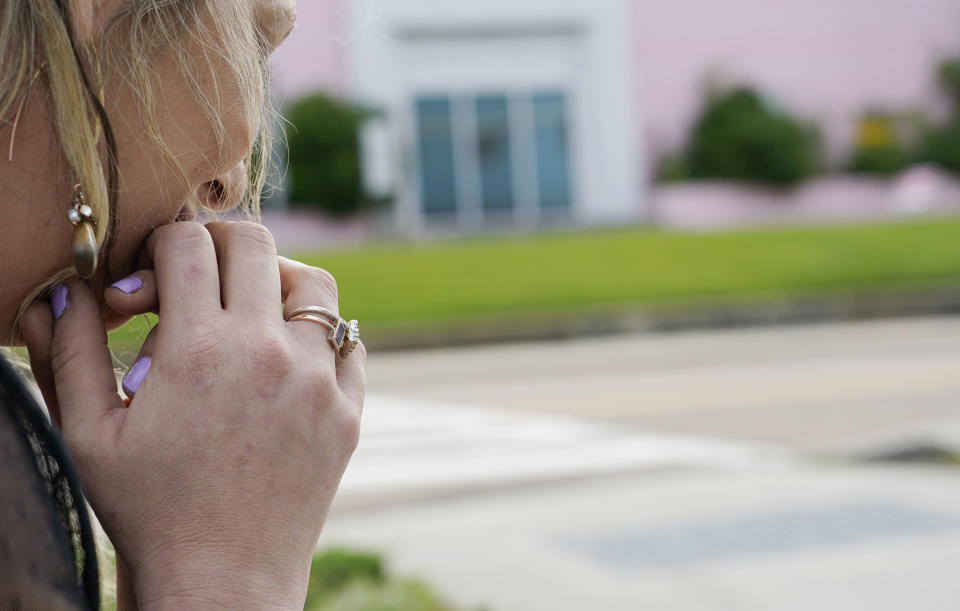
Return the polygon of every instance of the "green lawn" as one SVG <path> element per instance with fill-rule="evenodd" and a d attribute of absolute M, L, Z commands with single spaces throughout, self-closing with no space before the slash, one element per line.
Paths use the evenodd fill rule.
<path fill-rule="evenodd" d="M 960 284 L 960 217 L 870 225 L 769 229 L 716 233 L 686 233 L 632 229 L 378 245 L 347 251 L 324 253 L 293 253 L 294 258 L 328 269 L 339 279 L 342 311 L 361 321 L 367 330 L 411 324 L 433 319 L 454 322 L 485 316 L 505 317 L 542 311 L 568 312 L 609 307 L 652 306 L 730 297 L 756 299 L 831 291 L 905 288 L 913 285 Z"/>
<path fill-rule="evenodd" d="M 760 297 L 806 294 L 839 289 L 873 289 L 935 283 L 960 283 L 960 218 L 857 226 L 775 229 L 702 234 L 631 229 L 502 238 L 489 238 L 415 245 L 387 245 L 329 254 L 301 253 L 295 257 L 333 272 L 341 286 L 341 310 L 369 325 L 393 325 L 432 319 L 465 319 L 480 315 L 505 315 L 542 310 L 567 311 L 613 305 L 646 305 L 737 296 Z"/>

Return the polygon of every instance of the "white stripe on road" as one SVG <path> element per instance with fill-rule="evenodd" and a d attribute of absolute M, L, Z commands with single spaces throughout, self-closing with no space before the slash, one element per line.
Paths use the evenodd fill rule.
<path fill-rule="evenodd" d="M 528 482 L 617 473 L 635 469 L 680 467 L 736 468 L 771 464 L 771 459 L 782 459 L 780 453 L 766 446 L 718 441 L 690 436 L 647 434 L 619 425 L 592 422 L 566 417 L 519 413 L 374 395 L 367 398 L 360 445 L 344 477 L 337 502 L 342 506 L 372 503 L 387 497 L 429 495 Z"/>

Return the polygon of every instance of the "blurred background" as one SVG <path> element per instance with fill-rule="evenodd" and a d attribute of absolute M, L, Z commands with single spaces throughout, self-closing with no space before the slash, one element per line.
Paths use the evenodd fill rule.
<path fill-rule="evenodd" d="M 363 437 L 321 541 L 310 604 L 315 609 L 398 609 L 584 610 L 957 609 L 955 567 L 960 565 L 960 266 L 960 2 L 954 0 L 628 0 L 300 0 L 298 26 L 274 58 L 274 97 L 288 123 L 264 217 L 284 253 L 332 270 L 340 282 L 342 312 L 360 320 L 371 355 Z"/>

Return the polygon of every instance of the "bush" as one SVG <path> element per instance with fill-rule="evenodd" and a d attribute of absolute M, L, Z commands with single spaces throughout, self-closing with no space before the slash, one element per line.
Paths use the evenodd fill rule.
<path fill-rule="evenodd" d="M 712 179 L 729 179 L 787 186 L 800 182 L 816 171 L 819 164 L 819 138 L 813 128 L 793 118 L 750 88 L 740 87 L 728 91 L 712 94 L 694 126 L 688 156 L 689 170 L 693 178 Z"/>
<path fill-rule="evenodd" d="M 938 66 L 937 70 L 940 83 L 943 88 L 952 99 L 956 109 L 960 109 L 960 58 L 951 58 L 941 62 Z"/>
<path fill-rule="evenodd" d="M 382 558 L 376 554 L 335 549 L 331 549 L 315 557 L 312 563 L 310 578 L 310 590 L 320 592 L 331 592 L 340 590 L 350 583 L 360 581 L 372 583 L 382 583 L 385 577 Z"/>
<path fill-rule="evenodd" d="M 336 549 L 332 549 L 314 557 L 312 564 L 309 585 L 305 606 L 305 611 L 456 611 L 434 594 L 431 588 L 416 580 L 394 578 L 387 575 L 382 558 L 377 554 Z"/>
<path fill-rule="evenodd" d="M 323 94 L 313 94 L 291 105 L 284 114 L 291 126 L 288 130 L 289 156 L 289 168 L 291 183 L 290 200 L 293 205 L 314 206 L 336 216 L 346 216 L 357 212 L 364 205 L 359 150 L 359 131 L 362 124 L 371 114 L 366 110 Z"/>
<path fill-rule="evenodd" d="M 951 98 L 954 105 L 952 117 L 945 125 L 936 126 L 928 128 L 923 138 L 919 160 L 935 164 L 950 172 L 960 174 L 960 58 L 952 58 L 942 61 L 937 68 L 937 73 L 941 86 Z"/>
<path fill-rule="evenodd" d="M 920 160 L 938 165 L 947 171 L 960 174 L 960 119 L 955 119 L 951 124 L 929 130 L 923 144 Z"/>
<path fill-rule="evenodd" d="M 849 168 L 851 172 L 861 174 L 883 176 L 893 176 L 899 174 L 913 163 L 914 159 L 913 155 L 903 146 L 898 144 L 888 146 L 859 149 L 855 151 L 850 162 Z"/>
<path fill-rule="evenodd" d="M 437 597 L 430 588 L 418 582 L 409 580 L 394 580 L 379 587 L 360 582 L 352 584 L 331 597 L 322 607 L 322 611 L 453 611 L 453 609 Z"/>
<path fill-rule="evenodd" d="M 856 147 L 849 164 L 849 168 L 852 172 L 885 176 L 894 175 L 904 170 L 915 161 L 915 155 L 902 143 L 897 118 L 894 114 L 874 112 L 862 116 L 858 123 Z"/>

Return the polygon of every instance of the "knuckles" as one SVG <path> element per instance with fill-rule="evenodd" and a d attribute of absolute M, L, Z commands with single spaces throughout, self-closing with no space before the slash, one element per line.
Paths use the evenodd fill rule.
<path fill-rule="evenodd" d="M 276 254 L 276 247 L 274 239 L 269 230 L 261 224 L 245 221 L 240 221 L 227 224 L 225 229 L 229 241 L 236 247 L 243 249 L 249 249 Z"/>
<path fill-rule="evenodd" d="M 170 249 L 195 248 L 205 248 L 212 245 L 212 239 L 205 227 L 197 223 L 172 223 L 160 227 L 155 230 L 157 237 L 156 254 L 157 258 L 163 258 Z"/>
<path fill-rule="evenodd" d="M 191 222 L 167 224 L 156 229 L 154 238 L 156 241 L 155 258 L 164 258 L 174 251 L 191 250 L 209 248 L 216 242 L 221 247 L 225 244 L 232 248 L 250 249 L 260 252 L 276 255 L 276 246 L 274 238 L 268 229 L 261 224 L 248 221 L 236 221 L 234 222 L 212 222 L 205 225 Z"/>
<path fill-rule="evenodd" d="M 322 406 L 329 406 L 337 388 L 335 375 L 329 368 L 318 365 L 314 363 L 307 367 L 303 372 L 303 383 L 306 396 L 313 402 L 319 403 Z"/>
<path fill-rule="evenodd" d="M 345 400 L 342 401 L 343 409 L 339 409 L 336 424 L 337 436 L 345 456 L 348 458 L 353 454 L 359 444 L 361 425 L 361 418 L 359 410 L 355 409 Z"/>
<path fill-rule="evenodd" d="M 334 368 L 305 353 L 301 345 L 293 339 L 278 313 L 275 324 L 263 320 L 251 325 L 238 325 L 221 311 L 196 311 L 191 313 L 165 345 L 173 358 L 166 361 L 174 377 L 193 385 L 199 390 L 227 393 L 241 402 L 244 394 L 255 401 L 250 403 L 250 408 L 289 404 L 293 399 L 305 409 L 283 411 L 293 421 L 307 413 L 336 438 L 335 442 L 348 458 L 356 448 L 360 432 L 360 410 L 345 398 L 339 388 Z M 276 256 L 276 245 L 270 232 L 260 224 L 249 222 L 203 224 L 195 223 L 177 223 L 158 228 L 156 256 L 186 248 L 240 248 Z M 307 285 L 320 292 L 318 305 L 337 303 L 338 289 L 336 278 L 325 269 L 301 265 L 289 270 L 291 285 Z M 67 366 L 83 354 L 52 354 L 55 366 Z M 361 342 L 351 358 L 366 359 L 366 350 Z"/>
<path fill-rule="evenodd" d="M 310 268 L 312 280 L 318 285 L 328 291 L 335 299 L 338 295 L 338 287 L 337 282 L 333 275 L 325 269 L 319 268 Z"/>
<path fill-rule="evenodd" d="M 295 271 L 293 277 L 296 284 L 311 284 L 317 287 L 326 294 L 327 298 L 331 304 L 336 304 L 338 300 L 338 285 L 336 279 L 331 273 L 324 269 L 301 264 Z"/>
<path fill-rule="evenodd" d="M 248 375 L 257 381 L 256 389 L 259 394 L 269 396 L 276 396 L 286 382 L 295 371 L 296 367 L 295 357 L 285 338 L 278 333 L 271 333 L 261 332 L 252 338 L 247 346 L 245 362 Z"/>

